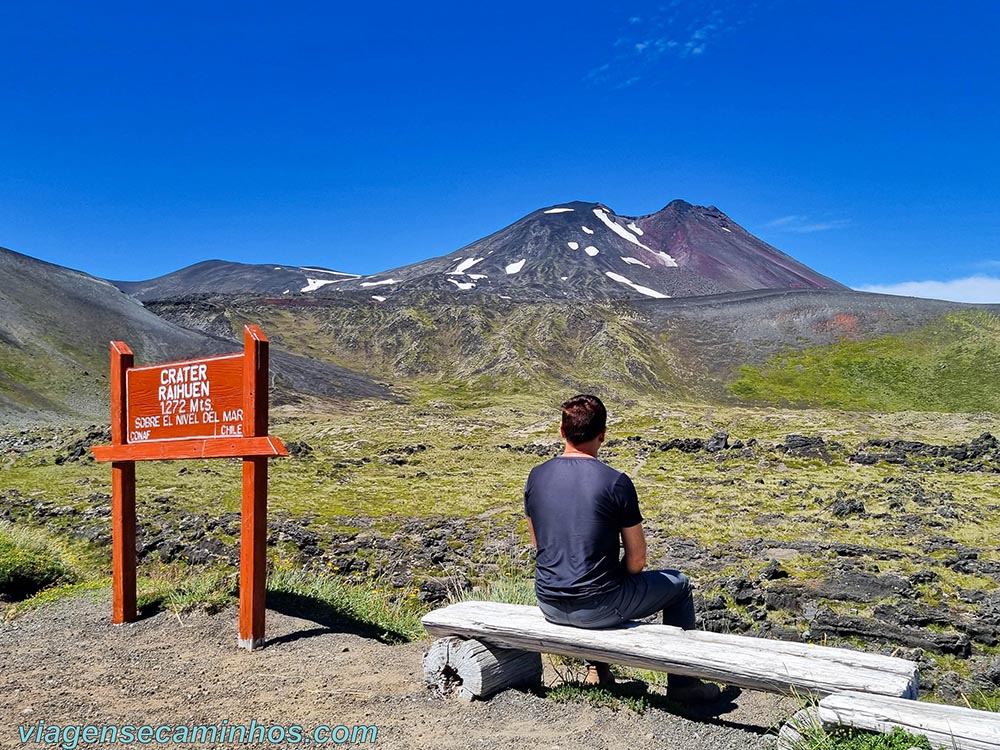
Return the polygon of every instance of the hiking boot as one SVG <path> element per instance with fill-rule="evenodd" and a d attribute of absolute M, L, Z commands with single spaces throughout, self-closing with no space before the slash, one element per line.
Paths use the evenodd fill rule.
<path fill-rule="evenodd" d="M 584 685 L 599 685 L 603 686 L 614 685 L 616 681 L 614 676 L 608 664 L 604 663 L 589 663 L 587 666 L 587 672 L 584 681 Z"/>

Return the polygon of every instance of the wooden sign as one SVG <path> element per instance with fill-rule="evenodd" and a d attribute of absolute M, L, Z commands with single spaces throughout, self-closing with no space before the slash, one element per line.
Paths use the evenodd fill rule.
<path fill-rule="evenodd" d="M 266 566 L 267 457 L 289 455 L 280 439 L 268 435 L 268 341 L 258 326 L 245 326 L 243 353 L 135 367 L 132 350 L 122 341 L 111 342 L 111 445 L 92 448 L 97 461 L 112 462 L 112 535 L 113 623 L 119 624 L 136 620 L 135 461 L 225 457 L 241 457 L 243 461 L 239 646 L 252 650 L 264 643 Z"/>

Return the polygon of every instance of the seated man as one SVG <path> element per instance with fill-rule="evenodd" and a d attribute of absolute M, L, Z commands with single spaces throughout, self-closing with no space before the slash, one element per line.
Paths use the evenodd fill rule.
<path fill-rule="evenodd" d="M 605 439 L 607 411 L 598 397 L 581 394 L 563 403 L 560 432 L 566 443 L 563 454 L 531 469 L 523 495 L 532 545 L 537 549 L 535 587 L 539 608 L 549 622 L 585 628 L 607 628 L 663 610 L 663 623 L 687 629 L 695 628 L 695 612 L 689 579 L 676 570 L 645 571 L 646 547 L 636 489 L 628 476 L 597 459 L 598 450 Z M 718 686 L 688 676 L 668 675 L 668 696 L 683 702 L 711 702 L 723 696 Z M 607 664 L 588 664 L 587 684 L 614 682 Z M 620 542 L 624 548 L 624 557 L 619 560 Z"/>

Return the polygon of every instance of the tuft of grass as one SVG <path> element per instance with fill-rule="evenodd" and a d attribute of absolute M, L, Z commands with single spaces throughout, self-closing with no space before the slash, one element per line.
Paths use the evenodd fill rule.
<path fill-rule="evenodd" d="M 424 632 L 420 619 L 426 610 L 417 601 L 415 591 L 400 597 L 391 585 L 376 580 L 368 585 L 352 584 L 339 577 L 299 568 L 277 568 L 270 574 L 268 582 L 269 593 L 278 595 L 268 601 L 283 597 L 287 603 L 300 610 L 304 609 L 329 621 L 335 619 L 354 625 L 363 632 L 387 642 L 398 643 L 415 640 L 423 636 Z"/>
<path fill-rule="evenodd" d="M 983 690 L 978 690 L 970 695 L 963 695 L 962 700 L 969 708 L 991 712 L 995 713 L 1000 712 L 1000 690 L 985 691 Z"/>
<path fill-rule="evenodd" d="M 643 713 L 651 706 L 644 695 L 631 695 L 604 687 L 595 685 L 585 685 L 578 682 L 566 682 L 550 688 L 546 694 L 546 698 L 557 703 L 584 703 L 599 708 L 608 708 L 614 711 L 627 709 L 639 714 Z"/>
<path fill-rule="evenodd" d="M 201 609 L 211 613 L 215 613 L 238 601 L 238 579 L 232 568 L 226 567 L 201 569 L 179 563 L 143 569 L 137 581 L 137 605 L 140 611 L 155 611 L 163 609 L 179 614 Z"/>
<path fill-rule="evenodd" d="M 8 601 L 20 601 L 58 584 L 73 583 L 78 577 L 71 555 L 65 545 L 47 533 L 39 529 L 14 526 L 8 523 L 0 523 L 0 599 Z"/>

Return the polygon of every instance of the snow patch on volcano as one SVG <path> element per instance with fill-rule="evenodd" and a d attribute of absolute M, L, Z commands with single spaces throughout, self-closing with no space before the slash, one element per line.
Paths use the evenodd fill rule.
<path fill-rule="evenodd" d="M 522 260 L 506 265 L 505 270 L 508 275 L 515 274 L 521 271 L 524 266 L 526 259 L 520 259 Z"/>
<path fill-rule="evenodd" d="M 608 277 L 615 281 L 629 286 L 639 293 L 655 298 L 668 298 L 668 295 L 662 293 L 647 287 L 636 284 L 629 279 L 613 272 L 605 272 Z"/>
<path fill-rule="evenodd" d="M 483 261 L 486 258 L 467 258 L 460 262 L 458 266 L 452 271 L 448 272 L 449 275 L 459 275 L 464 274 L 466 270 Z"/>
<path fill-rule="evenodd" d="M 324 280 L 307 278 L 307 285 L 300 290 L 303 293 L 311 292 L 319 289 L 326 285 L 335 283 L 335 280 Z"/>
<path fill-rule="evenodd" d="M 635 258 L 628 256 L 622 256 L 622 260 L 629 264 L 642 266 L 648 269 L 651 267 L 645 263 Z"/>

